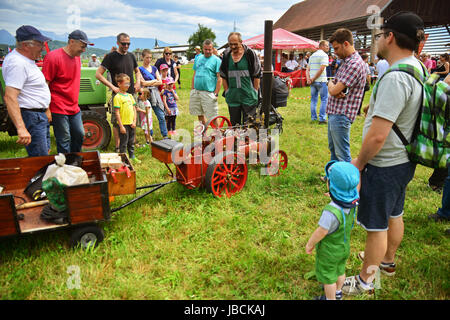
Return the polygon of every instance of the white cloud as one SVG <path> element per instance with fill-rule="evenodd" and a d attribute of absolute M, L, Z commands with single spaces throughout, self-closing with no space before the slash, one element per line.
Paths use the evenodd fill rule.
<path fill-rule="evenodd" d="M 81 29 L 92 38 L 115 35 L 123 31 L 135 37 L 156 37 L 161 40 L 168 42 L 186 43 L 190 35 L 197 29 L 197 25 L 201 24 L 214 30 L 217 36 L 216 42 L 222 45 L 226 40 L 227 34 L 233 30 L 233 25 L 235 20 L 239 31 L 246 38 L 262 33 L 264 28 L 264 20 L 271 19 L 275 22 L 290 6 L 299 1 L 287 0 L 283 2 L 263 0 L 191 0 L 183 3 L 178 0 L 154 0 L 142 3 L 148 4 L 148 9 L 138 8 L 126 0 L 77 0 L 69 1 L 23 0 L 19 2 L 10 0 L 5 0 L 0 3 L 0 14 L 3 18 L 0 22 L 0 27 L 14 34 L 16 29 L 22 24 L 31 24 L 39 29 L 61 34 L 68 33 L 67 21 L 72 13 L 67 11 L 68 7 L 74 5 L 80 8 L 81 18 Z"/>

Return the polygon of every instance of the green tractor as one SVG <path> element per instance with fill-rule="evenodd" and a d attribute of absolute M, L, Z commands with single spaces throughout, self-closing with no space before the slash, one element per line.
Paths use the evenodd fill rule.
<path fill-rule="evenodd" d="M 100 149 L 105 149 L 109 145 L 111 138 L 111 127 L 107 119 L 107 100 L 106 88 L 95 76 L 97 68 L 82 67 L 81 71 L 79 105 L 82 112 L 82 116 L 85 133 L 85 137 L 83 145 L 83 149 L 87 150 Z M 9 117 L 6 106 L 3 101 L 3 97 L 0 96 L 0 132 L 7 132 L 11 136 L 17 135 L 16 129 Z M 4 91 L 5 86 L 0 66 L 0 77 L 1 85 Z"/>

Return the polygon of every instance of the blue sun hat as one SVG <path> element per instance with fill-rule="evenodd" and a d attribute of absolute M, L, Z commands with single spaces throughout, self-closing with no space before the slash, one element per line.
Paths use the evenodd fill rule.
<path fill-rule="evenodd" d="M 358 169 L 352 164 L 348 162 L 334 160 L 327 163 L 325 167 L 325 174 L 329 182 L 329 186 L 331 195 L 337 200 L 346 203 L 355 203 L 359 198 L 359 194 L 357 189 L 360 179 L 360 174 Z"/>

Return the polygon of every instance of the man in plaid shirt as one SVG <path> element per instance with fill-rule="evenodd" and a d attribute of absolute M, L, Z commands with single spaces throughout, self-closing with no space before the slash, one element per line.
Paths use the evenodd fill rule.
<path fill-rule="evenodd" d="M 343 28 L 335 31 L 329 41 L 333 47 L 336 55 L 343 60 L 343 65 L 339 68 L 334 80 L 329 82 L 328 87 L 330 96 L 328 100 L 327 108 L 328 120 L 328 141 L 331 154 L 331 160 L 345 161 L 349 162 L 352 160 L 350 152 L 350 128 L 357 115 L 359 107 L 363 98 L 365 84 L 367 73 L 367 69 L 361 57 L 354 47 L 353 36 L 350 30 Z"/>

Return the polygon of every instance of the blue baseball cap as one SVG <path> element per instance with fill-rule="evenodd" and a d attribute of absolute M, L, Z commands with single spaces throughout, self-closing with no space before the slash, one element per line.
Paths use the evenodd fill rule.
<path fill-rule="evenodd" d="M 86 44 L 86 45 L 90 45 L 93 46 L 94 44 L 89 41 L 87 36 L 86 33 L 80 30 L 76 30 L 71 33 L 70 33 L 68 37 L 69 39 L 78 40 Z"/>
<path fill-rule="evenodd" d="M 29 25 L 24 25 L 22 26 L 16 30 L 16 40 L 19 42 L 30 40 L 34 40 L 42 42 L 46 42 L 51 40 L 51 39 L 47 37 L 42 35 L 40 31 L 34 27 Z"/>
<path fill-rule="evenodd" d="M 347 203 L 353 203 L 359 199 L 359 194 L 357 189 L 360 179 L 360 174 L 358 169 L 352 164 L 348 162 L 334 160 L 329 162 L 325 167 L 325 173 L 327 178 L 329 182 L 330 192 L 333 197 L 337 200 Z"/>

